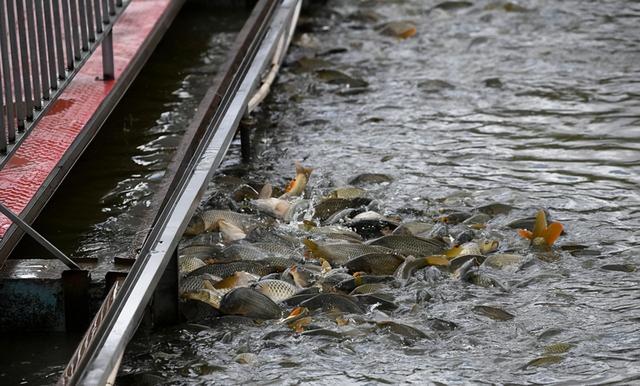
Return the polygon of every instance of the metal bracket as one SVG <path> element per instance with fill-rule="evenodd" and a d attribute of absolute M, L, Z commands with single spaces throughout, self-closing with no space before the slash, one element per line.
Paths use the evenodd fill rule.
<path fill-rule="evenodd" d="M 21 219 L 9 209 L 5 207 L 1 202 L 0 205 L 0 212 L 10 219 L 14 223 L 46 249 L 54 256 L 60 260 L 71 269 L 78 270 L 82 269 L 78 265 L 36 231 L 28 224 Z"/>

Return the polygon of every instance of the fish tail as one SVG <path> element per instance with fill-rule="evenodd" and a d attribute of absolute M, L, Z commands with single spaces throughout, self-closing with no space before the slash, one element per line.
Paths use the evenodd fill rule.
<path fill-rule="evenodd" d="M 270 183 L 266 183 L 261 189 L 259 194 L 259 198 L 262 199 L 266 199 L 271 197 L 272 195 L 272 186 Z"/>
<path fill-rule="evenodd" d="M 295 161 L 296 174 L 303 174 L 308 178 L 311 173 L 313 170 L 313 168 L 307 168 L 303 167 L 301 163 L 299 161 Z"/>
<path fill-rule="evenodd" d="M 546 216 L 543 210 L 541 209 L 537 212 L 533 232 L 533 239 L 537 238 L 538 237 L 543 237 L 547 227 L 547 223 Z"/>
<path fill-rule="evenodd" d="M 548 246 L 552 246 L 554 243 L 558 238 L 562 232 L 563 230 L 563 226 L 561 223 L 557 222 L 552 222 L 547 228 L 543 236 Z"/>

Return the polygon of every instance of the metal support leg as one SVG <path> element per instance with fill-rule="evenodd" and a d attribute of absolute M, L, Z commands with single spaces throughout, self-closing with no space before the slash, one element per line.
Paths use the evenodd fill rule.
<path fill-rule="evenodd" d="M 150 306 L 151 310 L 152 322 L 154 327 L 176 324 L 179 320 L 179 308 L 178 304 L 179 288 L 179 274 L 177 254 L 177 250 L 175 250 L 157 286 Z"/>
<path fill-rule="evenodd" d="M 88 271 L 82 270 L 71 270 L 62 272 L 62 278 L 64 298 L 65 320 L 66 331 L 84 331 L 87 327 L 91 319 L 91 315 L 89 311 L 89 292 L 90 276 Z"/>
<path fill-rule="evenodd" d="M 242 119 L 239 125 L 240 129 L 241 149 L 241 154 L 243 162 L 247 162 L 251 160 L 251 129 L 253 125 L 253 120 L 247 116 L 243 119 Z"/>
<path fill-rule="evenodd" d="M 10 219 L 15 224 L 34 239 L 42 246 L 71 269 L 78 270 L 82 269 L 78 265 L 48 241 L 30 226 L 10 210 L 0 203 L 0 212 Z"/>
<path fill-rule="evenodd" d="M 111 80 L 115 79 L 114 61 L 113 44 L 113 39 L 112 30 L 109 31 L 102 42 L 102 51 L 103 73 L 103 80 Z"/>

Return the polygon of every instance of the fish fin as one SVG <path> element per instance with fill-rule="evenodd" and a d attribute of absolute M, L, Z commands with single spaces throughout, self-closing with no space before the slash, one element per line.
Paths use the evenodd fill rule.
<path fill-rule="evenodd" d="M 238 278 L 236 274 L 234 274 L 214 284 L 213 285 L 214 289 L 220 289 L 233 288 L 235 285 Z"/>
<path fill-rule="evenodd" d="M 272 186 L 270 183 L 266 183 L 261 189 L 259 194 L 259 198 L 262 199 L 266 199 L 271 198 L 273 190 Z"/>
<path fill-rule="evenodd" d="M 303 243 L 308 249 L 311 253 L 312 255 L 316 253 L 317 252 L 319 248 L 318 244 L 313 241 L 309 239 L 305 239 L 304 238 Z"/>
<path fill-rule="evenodd" d="M 204 280 L 202 286 L 203 288 L 211 290 L 215 290 L 216 289 L 212 282 L 208 280 Z"/>
<path fill-rule="evenodd" d="M 310 220 L 303 220 L 303 226 L 304 230 L 309 231 L 317 227 L 317 224 L 314 222 Z"/>
<path fill-rule="evenodd" d="M 524 229 L 518 229 L 518 234 L 522 237 L 531 240 L 533 240 L 533 234 L 531 231 Z"/>
<path fill-rule="evenodd" d="M 308 178 L 312 172 L 313 170 L 313 168 L 304 168 L 300 162 L 296 160 L 295 163 L 296 174 L 303 174 Z"/>
<path fill-rule="evenodd" d="M 324 273 L 326 273 L 332 270 L 332 267 L 330 263 L 326 260 L 322 258 L 320 259 L 321 263 L 322 271 Z"/>
<path fill-rule="evenodd" d="M 275 204 L 275 213 L 278 217 L 283 218 L 285 218 L 284 217 L 291 206 L 290 202 L 283 200 L 281 200 Z"/>
<path fill-rule="evenodd" d="M 401 39 L 405 39 L 413 36 L 417 33 L 417 29 L 414 27 L 412 27 L 402 32 L 398 37 Z"/>
<path fill-rule="evenodd" d="M 431 255 L 433 256 L 428 256 L 424 258 L 427 265 L 438 266 L 445 266 L 445 267 L 449 265 L 449 259 L 444 255 Z"/>
<path fill-rule="evenodd" d="M 458 256 L 461 252 L 463 248 L 462 247 L 460 244 L 456 244 L 451 248 L 449 250 L 445 251 L 445 255 L 450 258 L 453 258 Z"/>
<path fill-rule="evenodd" d="M 541 209 L 537 212 L 533 231 L 533 237 L 534 239 L 538 237 L 543 237 L 547 227 L 547 222 L 545 212 Z"/>
<path fill-rule="evenodd" d="M 563 230 L 563 226 L 561 223 L 557 222 L 552 222 L 547 228 L 543 236 L 548 246 L 552 246 L 554 243 L 558 238 L 562 232 Z"/>

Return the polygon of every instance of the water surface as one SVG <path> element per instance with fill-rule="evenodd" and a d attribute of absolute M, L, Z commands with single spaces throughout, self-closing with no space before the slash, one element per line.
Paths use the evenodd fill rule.
<path fill-rule="evenodd" d="M 294 159 L 315 167 L 309 186 L 316 196 L 362 172 L 386 173 L 394 178 L 393 183 L 369 186 L 384 213 L 400 215 L 404 219 L 433 219 L 443 210 L 462 210 L 496 200 L 518 208 L 491 221 L 483 235 L 500 239 L 500 250 L 525 253 L 532 262 L 519 272 L 491 272 L 507 289 L 485 288 L 457 281 L 432 269 L 420 273 L 407 286 L 393 293 L 401 307 L 390 316 L 428 332 L 430 339 L 409 342 L 387 334 L 352 325 L 342 329 L 343 340 L 300 335 L 265 339 L 266 334 L 280 328 L 270 321 L 259 327 L 232 326 L 210 329 L 186 324 L 134 341 L 121 374 L 152 373 L 171 384 L 236 383 L 281 384 L 464 383 L 575 384 L 631 383 L 640 381 L 640 280 L 638 274 L 601 269 L 608 263 L 639 265 L 640 195 L 640 4 L 633 2 L 563 1 L 538 0 L 520 4 L 486 1 L 460 2 L 461 7 L 436 7 L 433 1 L 332 1 L 327 8 L 301 21 L 298 36 L 273 91 L 257 116 L 260 127 L 253 162 L 240 165 L 237 142 L 217 176 L 238 175 L 246 180 L 269 181 L 281 187 L 293 174 Z M 573 253 L 558 248 L 559 261 L 545 263 L 528 252 L 526 243 L 505 225 L 514 219 L 531 215 L 542 206 L 567 229 L 558 245 L 582 244 L 589 252 Z M 313 68 L 301 68 L 296 62 L 304 56 L 328 61 L 324 66 L 369 83 L 365 89 L 327 83 Z M 395 20 L 410 20 L 417 26 L 417 35 L 404 40 L 382 35 L 377 26 Z M 557 363 L 544 366 L 526 365 L 545 354 L 545 346 L 568 342 L 572 348 Z M 516 315 L 511 321 L 495 321 L 472 311 L 476 305 L 493 305 Z M 433 317 L 456 323 L 453 331 L 436 331 L 426 322 Z M 212 183 L 210 206 L 224 206 L 222 188 Z M 251 365 L 238 364 L 232 359 L 243 351 L 258 354 Z M 327 318 L 317 321 L 335 330 L 335 322 Z"/>

